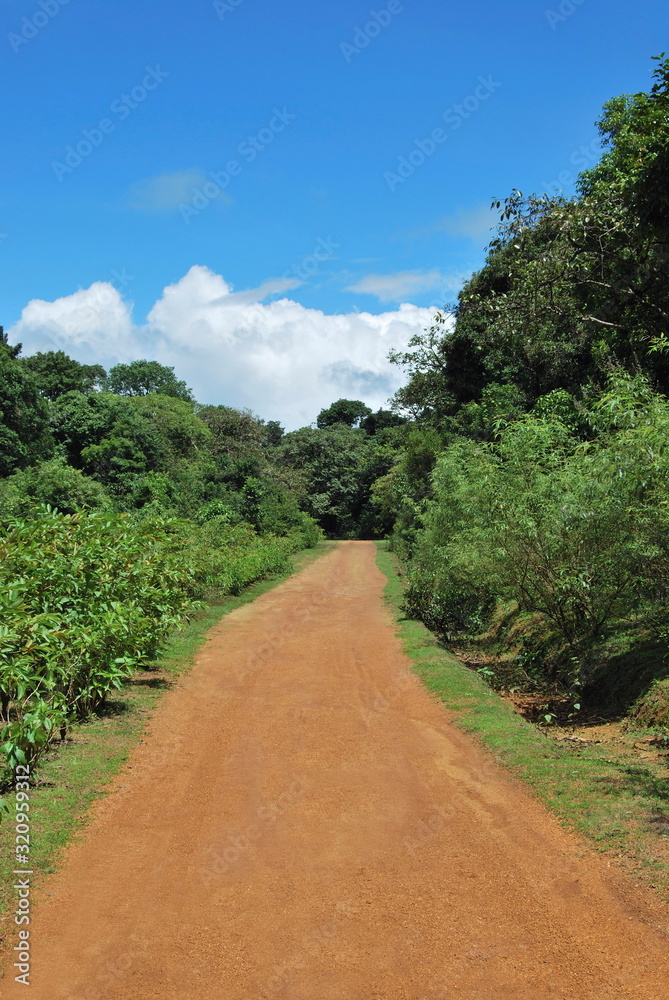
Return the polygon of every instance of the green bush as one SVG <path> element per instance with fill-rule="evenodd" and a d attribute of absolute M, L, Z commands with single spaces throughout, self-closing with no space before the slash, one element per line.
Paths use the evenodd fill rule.
<path fill-rule="evenodd" d="M 434 501 L 429 501 L 412 563 L 408 593 L 409 607 L 429 624 L 446 632 L 480 632 L 496 600 L 516 603 L 520 613 L 530 613 L 546 623 L 536 630 L 563 651 L 562 664 L 550 659 L 543 637 L 533 654 L 551 664 L 552 679 L 588 681 L 591 647 L 618 628 L 653 629 L 663 634 L 668 630 L 669 562 L 669 401 L 651 391 L 644 379 L 618 374 L 610 377 L 607 390 L 587 414 L 591 438 L 585 441 L 546 407 L 547 416 L 526 415 L 505 427 L 493 444 L 459 440 L 442 454 L 433 477 Z"/>
<path fill-rule="evenodd" d="M 48 505 L 64 513 L 74 513 L 78 510 L 110 507 L 110 498 L 101 484 L 64 463 L 62 459 L 54 459 L 17 472 L 0 483 L 0 517 L 25 517 L 37 504 Z"/>
<path fill-rule="evenodd" d="M 179 524 L 160 520 L 137 522 L 123 515 L 98 512 L 64 515 L 47 508 L 26 519 L 12 519 L 6 522 L 0 541 L 0 655 L 0 700 L 2 707 L 2 739 L 8 768 L 26 760 L 37 760 L 58 728 L 95 710 L 135 667 L 153 658 L 168 631 L 195 607 L 196 585 L 179 537 Z"/>

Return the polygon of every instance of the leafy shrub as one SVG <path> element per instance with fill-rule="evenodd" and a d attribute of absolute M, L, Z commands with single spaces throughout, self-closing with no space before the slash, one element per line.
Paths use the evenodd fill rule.
<path fill-rule="evenodd" d="M 27 759 L 34 760 L 46 749 L 56 729 L 95 710 L 135 667 L 153 658 L 168 631 L 195 607 L 195 586 L 175 525 L 168 521 L 132 522 L 127 516 L 93 512 L 64 515 L 47 508 L 27 519 L 10 519 L 0 539 L 0 649 L 3 664 L 0 674 L 0 699 L 3 725 L 1 734 L 8 765 Z"/>
<path fill-rule="evenodd" d="M 0 516 L 26 517 L 37 504 L 48 505 L 68 515 L 82 509 L 102 508 L 110 505 L 110 498 L 101 484 L 64 463 L 62 459 L 54 459 L 20 471 L 0 482 Z"/>
<path fill-rule="evenodd" d="M 613 374 L 606 391 L 587 414 L 592 438 L 585 441 L 550 411 L 547 416 L 526 415 L 502 429 L 495 443 L 455 442 L 440 458 L 433 478 L 434 500 L 429 501 L 414 555 L 408 596 L 409 606 L 427 622 L 436 622 L 443 631 L 478 631 L 496 597 L 546 621 L 526 650 L 535 665 L 544 657 L 547 671 L 571 685 L 574 679 L 574 655 L 580 659 L 580 681 L 589 679 L 590 648 L 611 630 L 622 627 L 652 628 L 663 634 L 668 628 L 669 568 L 669 401 L 653 393 L 642 378 Z M 546 635 L 560 655 L 547 656 Z"/>
<path fill-rule="evenodd" d="M 449 639 L 464 634 L 477 634 L 483 629 L 494 602 L 493 596 L 464 582 L 458 582 L 427 573 L 423 568 L 415 568 L 407 582 L 404 605 L 405 609 L 410 616 L 421 619 L 429 629 Z"/>
<path fill-rule="evenodd" d="M 198 529 L 191 532 L 186 549 L 194 578 L 203 593 L 209 591 L 236 594 L 245 586 L 268 575 L 285 571 L 289 565 L 288 556 L 300 546 L 297 539 L 268 536 L 260 538 L 250 524 L 230 524 L 226 518 L 216 517 L 207 521 Z"/>
<path fill-rule="evenodd" d="M 216 518 L 227 524 L 237 524 L 241 522 L 242 518 L 240 514 L 230 505 L 221 500 L 213 500 L 199 508 L 195 515 L 195 521 L 201 525 Z"/>

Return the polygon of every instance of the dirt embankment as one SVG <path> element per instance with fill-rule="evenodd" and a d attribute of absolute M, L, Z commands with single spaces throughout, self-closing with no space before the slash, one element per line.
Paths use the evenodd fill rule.
<path fill-rule="evenodd" d="M 659 901 L 642 893 L 559 825 L 473 742 L 449 724 L 446 713 L 410 673 L 381 596 L 385 578 L 377 571 L 372 543 L 343 543 L 299 574 L 230 616 L 214 629 L 191 674 L 164 698 L 144 743 L 137 747 L 110 795 L 96 805 L 92 823 L 42 890 L 31 923 L 32 965 L 30 996 L 39 1000 L 466 1000 L 665 1000 L 669 982 L 669 910 Z M 7 998 L 27 995 L 9 972 L 1 987 Z"/>

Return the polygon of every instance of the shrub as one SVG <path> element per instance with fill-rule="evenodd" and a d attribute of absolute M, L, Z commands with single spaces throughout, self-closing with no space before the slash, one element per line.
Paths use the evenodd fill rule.
<path fill-rule="evenodd" d="M 195 607 L 195 582 L 179 537 L 179 524 L 164 520 L 134 521 L 124 515 L 96 512 L 66 515 L 45 507 L 27 519 L 9 519 L 0 538 L 0 649 L 3 664 L 0 670 L 1 738 L 9 768 L 18 761 L 37 760 L 60 727 L 95 710 L 135 667 L 153 658 L 169 630 Z"/>
<path fill-rule="evenodd" d="M 62 459 L 54 459 L 17 472 L 0 483 L 0 516 L 26 517 L 36 505 L 48 505 L 68 515 L 82 509 L 102 508 L 110 505 L 110 498 L 101 484 L 64 463 Z"/>
<path fill-rule="evenodd" d="M 570 684 L 588 679 L 591 648 L 613 630 L 630 627 L 668 632 L 669 539 L 669 401 L 653 393 L 643 379 L 616 374 L 610 378 L 608 388 L 588 414 L 592 438 L 585 441 L 547 408 L 547 416 L 526 415 L 504 428 L 495 443 L 455 442 L 440 458 L 433 478 L 434 500 L 429 501 L 411 567 L 407 604 L 417 614 L 445 631 L 480 631 L 495 599 L 516 603 L 521 613 L 530 613 L 545 621 L 536 634 L 548 636 L 557 656 L 546 657 L 546 672 Z M 543 638 L 533 653 L 534 666 L 547 651 Z"/>

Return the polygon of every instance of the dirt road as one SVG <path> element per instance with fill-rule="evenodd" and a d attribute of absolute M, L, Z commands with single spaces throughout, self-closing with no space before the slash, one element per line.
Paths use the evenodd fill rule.
<path fill-rule="evenodd" d="M 40 894 L 32 925 L 32 986 L 16 985 L 11 971 L 0 985 L 2 996 L 52 1000 L 506 1000 L 663 1000 L 669 993 L 669 909 L 634 887 L 565 831 L 467 737 L 449 725 L 447 714 L 410 673 L 381 595 L 385 580 L 375 566 L 373 545 L 345 542 L 298 574 L 215 627 L 191 674 L 164 697 L 148 734 L 116 781 L 113 793 L 96 804 L 92 823 Z"/>

